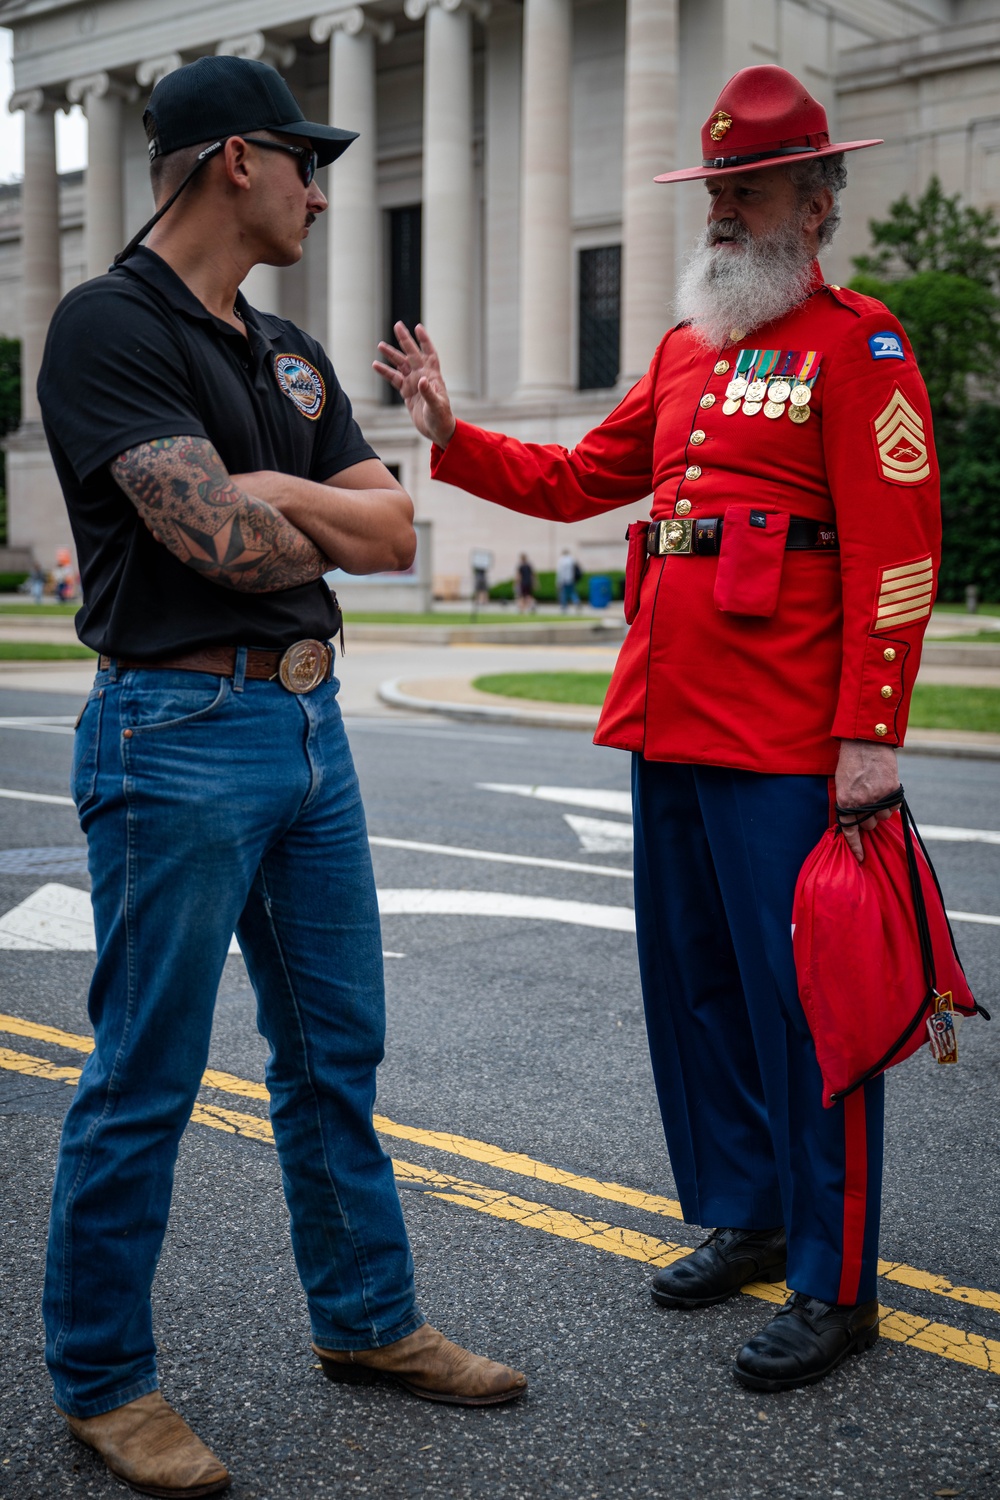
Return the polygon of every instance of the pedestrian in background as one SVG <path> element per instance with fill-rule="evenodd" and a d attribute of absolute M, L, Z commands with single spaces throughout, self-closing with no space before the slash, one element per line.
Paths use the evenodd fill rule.
<path fill-rule="evenodd" d="M 251 308 L 238 288 L 254 264 L 293 265 L 326 200 L 314 177 L 353 141 L 354 133 L 306 121 L 280 74 L 262 62 L 213 55 L 170 73 L 155 86 L 145 117 L 157 213 L 104 275 L 74 289 L 55 312 L 38 386 L 42 413 L 77 543 L 85 587 L 78 633 L 99 654 L 98 673 L 74 740 L 73 792 L 87 841 L 98 949 L 89 1002 L 95 1040 L 63 1127 L 52 1204 L 44 1301 L 48 1365 L 68 1427 L 137 1491 L 162 1497 L 214 1495 L 230 1485 L 228 1472 L 159 1392 L 149 1294 L 167 1223 L 176 1154 L 206 1067 L 217 988 L 235 928 L 269 1047 L 266 1078 L 297 1267 L 306 1293 L 316 1356 L 331 1380 L 390 1379 L 422 1398 L 471 1406 L 505 1402 L 524 1391 L 523 1375 L 460 1349 L 427 1324 L 415 1301 L 413 1263 L 391 1165 L 371 1122 L 385 1023 L 381 937 L 364 813 L 337 699 L 331 644 L 341 613 L 322 576 L 335 565 L 360 574 L 408 568 L 416 551 L 410 499 L 365 441 L 323 347 L 294 324 Z"/>
<path fill-rule="evenodd" d="M 32 601 L 36 604 L 42 604 L 47 578 L 46 573 L 36 561 L 29 577 L 29 584 Z"/>
<path fill-rule="evenodd" d="M 519 611 L 523 613 L 536 610 L 536 604 L 534 595 L 535 587 L 535 577 L 533 568 L 526 554 L 521 553 L 519 560 L 515 585 Z"/>
<path fill-rule="evenodd" d="M 564 547 L 557 561 L 556 570 L 556 584 L 561 613 L 566 613 L 574 601 L 579 609 L 580 602 L 576 592 L 576 586 L 582 573 L 569 547 Z"/>
<path fill-rule="evenodd" d="M 397 324 L 402 351 L 382 343 L 376 369 L 402 393 L 416 427 L 431 438 L 434 477 L 524 514 L 571 522 L 653 496 L 652 521 L 630 525 L 625 613 L 632 626 L 619 655 L 595 740 L 633 753 L 637 939 L 652 1063 L 674 1176 L 686 1221 L 718 1226 L 695 1252 L 657 1273 L 651 1290 L 659 1305 L 686 1310 L 724 1302 L 751 1281 L 788 1279 L 789 1299 L 737 1355 L 733 1373 L 747 1387 L 773 1392 L 812 1383 L 876 1342 L 884 1080 L 880 1077 L 826 1109 L 815 1049 L 798 993 L 791 937 L 792 901 L 799 869 L 828 826 L 833 803 L 846 810 L 890 801 L 900 786 L 894 747 L 901 746 L 940 560 L 939 480 L 927 394 L 903 328 L 881 302 L 825 282 L 816 257 L 839 223 L 845 152 L 881 142 L 831 143 L 824 109 L 790 73 L 771 65 L 743 69 L 727 84 L 702 130 L 703 163 L 657 180 L 705 179 L 708 227 L 679 279 L 676 325 L 663 337 L 646 374 L 603 423 L 573 449 L 526 443 L 455 420 L 431 339 L 418 327 L 419 345 Z M 875 817 L 847 817 L 843 833 L 859 861 Z"/>

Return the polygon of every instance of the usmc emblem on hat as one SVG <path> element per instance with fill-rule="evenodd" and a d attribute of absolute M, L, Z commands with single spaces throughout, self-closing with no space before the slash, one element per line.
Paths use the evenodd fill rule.
<path fill-rule="evenodd" d="M 720 109 L 713 115 L 709 133 L 713 141 L 721 141 L 733 124 L 733 118 L 724 110 Z"/>
<path fill-rule="evenodd" d="M 326 398 L 325 384 L 320 373 L 309 361 L 298 355 L 288 354 L 275 355 L 274 365 L 276 378 L 280 389 L 307 418 L 315 421 L 322 412 Z"/>

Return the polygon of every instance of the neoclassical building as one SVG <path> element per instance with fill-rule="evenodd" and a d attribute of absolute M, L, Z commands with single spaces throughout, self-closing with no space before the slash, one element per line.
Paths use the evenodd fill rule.
<path fill-rule="evenodd" d="M 24 339 L 24 421 L 7 448 L 11 543 L 30 546 L 45 564 L 69 530 L 41 431 L 34 386 L 48 321 L 61 293 L 83 278 L 98 275 L 152 209 L 141 110 L 158 77 L 210 51 L 265 58 L 284 71 L 307 115 L 360 131 L 360 139 L 326 175 L 330 208 L 311 233 L 303 261 L 293 269 L 256 268 L 244 288 L 252 303 L 290 317 L 325 340 L 369 439 L 414 496 L 419 518 L 432 523 L 434 573 L 440 590 L 469 589 L 471 551 L 490 549 L 496 577 L 508 576 L 521 550 L 548 568 L 568 538 L 585 569 L 621 564 L 624 511 L 568 529 L 507 514 L 427 477 L 427 450 L 370 371 L 375 346 L 397 317 L 423 319 L 437 341 L 460 414 L 529 439 L 572 444 L 644 369 L 669 321 L 675 267 L 704 219 L 703 185 L 654 186 L 654 173 L 700 159 L 699 127 L 723 82 L 742 65 L 775 61 L 797 73 L 826 105 L 841 138 L 885 136 L 886 147 L 852 156 L 844 228 L 825 260 L 831 280 L 848 279 L 851 256 L 866 244 L 866 222 L 899 194 L 920 192 L 932 171 L 980 206 L 1000 201 L 1000 0 L 373 0 L 365 5 L 314 0 L 218 0 L 166 7 L 154 0 L 0 0 L 0 22 L 13 32 L 15 89 L 10 108 L 25 111 L 23 188 L 0 188 L 0 333 Z M 59 181 L 56 169 L 54 115 L 78 102 L 89 121 L 89 166 Z"/>

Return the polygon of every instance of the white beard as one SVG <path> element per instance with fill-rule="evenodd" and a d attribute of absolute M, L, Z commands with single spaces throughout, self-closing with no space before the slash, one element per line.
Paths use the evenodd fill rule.
<path fill-rule="evenodd" d="M 812 258 L 805 248 L 800 227 L 793 219 L 769 235 L 753 238 L 738 220 L 710 225 L 680 274 L 674 304 L 678 320 L 689 322 L 702 343 L 713 348 L 726 343 L 734 326 L 750 332 L 785 315 L 807 295 L 812 275 Z M 745 246 L 740 252 L 718 248 L 720 242 L 729 239 Z"/>

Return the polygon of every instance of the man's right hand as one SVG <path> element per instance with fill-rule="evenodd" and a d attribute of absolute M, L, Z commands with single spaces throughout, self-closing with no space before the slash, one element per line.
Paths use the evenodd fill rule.
<path fill-rule="evenodd" d="M 394 329 L 400 348 L 381 341 L 378 346 L 382 359 L 373 363 L 373 369 L 402 395 L 413 423 L 419 432 L 444 449 L 455 430 L 456 423 L 440 368 L 437 352 L 422 324 L 416 324 L 415 338 L 403 322 L 396 322 Z"/>

